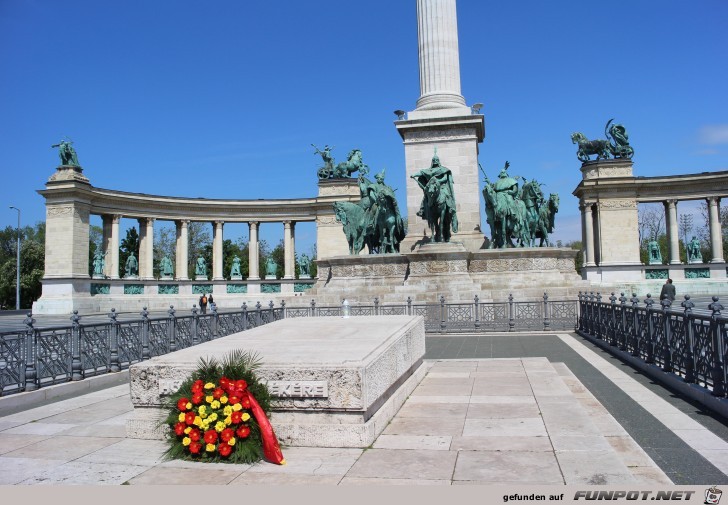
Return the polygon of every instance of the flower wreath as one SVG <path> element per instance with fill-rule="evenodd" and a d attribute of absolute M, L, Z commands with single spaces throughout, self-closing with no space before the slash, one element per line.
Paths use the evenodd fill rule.
<path fill-rule="evenodd" d="M 200 358 L 197 369 L 191 375 L 168 400 L 169 415 L 163 423 L 171 428 L 168 438 L 170 446 L 165 454 L 168 459 L 183 459 L 213 462 L 251 463 L 259 461 L 263 458 L 275 464 L 285 464 L 277 439 L 266 414 L 270 406 L 270 395 L 265 384 L 258 381 L 255 372 L 262 364 L 257 356 L 241 350 L 232 350 L 220 363 L 214 358 Z"/>

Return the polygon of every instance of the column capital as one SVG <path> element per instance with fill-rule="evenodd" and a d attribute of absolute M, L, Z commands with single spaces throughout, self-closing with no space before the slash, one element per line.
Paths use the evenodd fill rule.
<path fill-rule="evenodd" d="M 720 203 L 721 197 L 717 196 L 709 196 L 705 198 L 706 202 L 710 205 L 717 205 Z"/>
<path fill-rule="evenodd" d="M 216 226 L 220 226 L 224 225 L 225 221 L 221 220 L 216 220 L 212 223 Z"/>
<path fill-rule="evenodd" d="M 112 216 L 111 214 L 112 223 L 115 224 L 119 224 L 120 220 L 123 216 L 124 215 L 118 214 L 113 214 Z"/>
<path fill-rule="evenodd" d="M 676 206 L 679 201 L 680 200 L 674 199 L 668 199 L 663 202 L 664 204 L 669 206 L 672 207 Z"/>

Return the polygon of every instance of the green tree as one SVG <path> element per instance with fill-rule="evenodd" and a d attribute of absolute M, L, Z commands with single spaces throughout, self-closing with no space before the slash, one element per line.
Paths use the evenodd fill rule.
<path fill-rule="evenodd" d="M 41 281 L 44 274 L 45 244 L 45 223 L 38 223 L 34 227 L 28 226 L 21 229 L 21 260 L 20 264 L 21 308 L 31 308 L 33 302 L 40 297 L 42 289 Z M 12 226 L 0 231 L 0 308 L 14 308 L 16 304 L 16 274 L 17 258 L 16 254 L 17 240 L 17 230 Z"/>
<path fill-rule="evenodd" d="M 154 273 L 154 277 L 157 278 L 160 276 L 160 261 L 166 256 L 170 258 L 172 265 L 176 265 L 176 230 L 165 227 L 160 227 L 155 229 L 155 233 L 153 249 Z"/>
<path fill-rule="evenodd" d="M 207 264 L 208 272 L 212 269 L 212 251 L 211 227 L 210 223 L 195 221 L 188 223 L 188 274 L 190 279 L 194 279 L 196 262 L 199 256 L 203 256 Z"/>
<path fill-rule="evenodd" d="M 584 261 L 583 254 L 583 246 L 581 241 L 572 241 L 564 244 L 563 243 L 563 247 L 572 248 L 570 249 L 581 251 L 576 255 L 575 262 L 575 271 L 581 275 Z"/>
<path fill-rule="evenodd" d="M 284 277 L 285 255 L 284 243 L 282 239 L 277 246 L 269 253 L 269 257 L 271 257 L 275 262 L 277 266 L 276 275 L 279 279 L 280 278 Z M 267 263 L 267 257 L 265 263 Z"/>

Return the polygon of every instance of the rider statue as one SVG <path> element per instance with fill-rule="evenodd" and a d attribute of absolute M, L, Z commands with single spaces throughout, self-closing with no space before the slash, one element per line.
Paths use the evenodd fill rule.
<path fill-rule="evenodd" d="M 364 243 L 378 246 L 378 253 L 392 253 L 399 252 L 399 245 L 404 236 L 404 224 L 397 203 L 393 188 L 384 183 L 385 169 L 381 172 L 375 175 L 376 183 L 373 183 L 363 175 L 359 175 L 359 183 L 361 198 L 359 205 L 364 209 L 366 218 L 366 236 Z"/>
<path fill-rule="evenodd" d="M 433 238 L 435 242 L 449 242 L 452 233 L 457 233 L 458 229 L 452 172 L 446 167 L 441 165 L 436 147 L 430 167 L 421 170 L 411 176 L 419 185 L 424 193 L 420 208 L 416 214 L 426 220 L 429 226 L 435 233 Z M 440 221 L 444 215 L 445 222 Z"/>
<path fill-rule="evenodd" d="M 55 144 L 50 147 L 54 148 L 59 147 L 59 155 L 61 162 L 61 166 L 69 166 L 78 167 L 80 166 L 78 160 L 77 155 L 75 150 L 72 146 L 72 142 L 62 140 L 57 144 Z"/>
<path fill-rule="evenodd" d="M 323 171 L 327 174 L 333 173 L 334 167 L 334 160 L 331 151 L 334 148 L 326 144 L 323 151 L 319 150 L 314 144 L 310 144 L 315 148 L 315 154 L 320 154 L 324 163 L 324 167 L 321 167 L 320 172 Z"/>

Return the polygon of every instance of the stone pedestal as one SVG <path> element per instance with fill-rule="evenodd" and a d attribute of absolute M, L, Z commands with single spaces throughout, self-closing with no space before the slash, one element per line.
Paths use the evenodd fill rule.
<path fill-rule="evenodd" d="M 209 281 L 208 277 L 206 276 L 196 275 L 195 277 L 195 281 L 205 281 L 205 282 Z"/>
<path fill-rule="evenodd" d="M 331 317 L 287 319 L 148 360 L 130 367 L 131 396 L 135 416 L 127 421 L 127 435 L 132 438 L 161 439 L 169 428 L 158 428 L 158 423 L 167 413 L 162 407 L 163 397 L 173 392 L 196 367 L 200 356 L 222 358 L 231 349 L 242 348 L 259 354 L 263 364 L 257 375 L 267 381 L 274 399 L 270 421 L 282 445 L 317 447 L 367 447 L 377 438 L 424 374 L 423 360 L 425 349 L 424 322 L 421 316 L 363 316 L 347 318 Z"/>
<path fill-rule="evenodd" d="M 277 276 L 275 275 L 266 275 L 265 278 L 267 280 L 277 280 Z"/>
<path fill-rule="evenodd" d="M 337 179 L 318 180 L 319 193 L 316 201 L 320 208 L 316 215 L 317 251 L 318 259 L 344 255 L 349 254 L 349 247 L 341 223 L 336 221 L 333 206 L 334 202 L 341 201 L 358 202 L 361 198 L 357 179 L 351 178 Z M 366 254 L 366 249 L 361 254 Z"/>
<path fill-rule="evenodd" d="M 238 281 L 243 279 L 241 275 L 234 275 L 230 277 L 230 280 L 238 280 Z"/>

